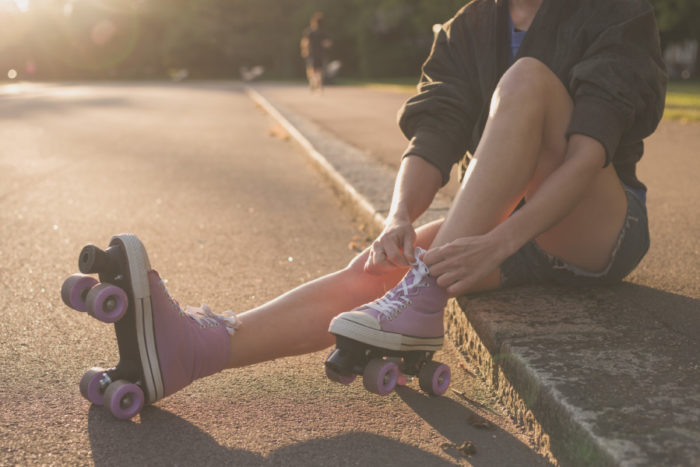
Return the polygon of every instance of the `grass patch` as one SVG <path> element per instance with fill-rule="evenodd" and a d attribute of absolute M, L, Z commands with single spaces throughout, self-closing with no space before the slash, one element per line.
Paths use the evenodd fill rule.
<path fill-rule="evenodd" d="M 672 120 L 687 122 L 700 122 L 700 81 L 673 81 L 669 83 L 668 88 L 664 118 Z M 383 79 L 369 81 L 363 80 L 339 80 L 338 84 L 353 86 L 360 86 L 368 88 L 405 93 L 415 93 L 418 78 L 405 78 Z"/>
<path fill-rule="evenodd" d="M 688 122 L 700 122 L 700 82 L 692 81 L 674 82 L 669 83 L 666 101 L 666 107 L 663 118 Z"/>

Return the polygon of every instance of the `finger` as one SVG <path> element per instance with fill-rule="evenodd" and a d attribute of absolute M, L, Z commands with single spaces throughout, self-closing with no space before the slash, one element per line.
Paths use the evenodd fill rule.
<path fill-rule="evenodd" d="M 423 254 L 422 261 L 429 267 L 442 261 L 442 247 L 436 247 L 430 249 Z"/>
<path fill-rule="evenodd" d="M 474 283 L 473 278 L 464 278 L 460 280 L 453 283 L 445 289 L 449 297 L 454 297 L 465 294 L 470 290 Z"/>
<path fill-rule="evenodd" d="M 378 263 L 373 263 L 367 262 L 364 267 L 364 271 L 369 274 L 374 275 L 381 275 L 385 274 L 389 271 L 395 267 L 386 262 Z"/>
<path fill-rule="evenodd" d="M 397 266 L 409 266 L 409 264 L 395 243 L 391 242 L 387 242 L 385 246 L 384 250 L 386 254 L 386 259 L 393 264 Z"/>
<path fill-rule="evenodd" d="M 453 277 L 453 275 L 449 273 L 435 274 L 430 274 L 436 278 L 437 285 L 444 289 L 446 289 L 454 283 L 457 279 Z"/>
<path fill-rule="evenodd" d="M 376 239 L 369 248 L 368 254 L 367 258 L 365 262 L 365 269 L 370 266 L 373 266 L 377 262 L 376 260 L 380 251 L 382 251 L 380 243 Z"/>
<path fill-rule="evenodd" d="M 415 252 L 412 238 L 407 236 L 404 240 L 403 250 L 404 252 L 404 256 L 409 264 L 415 263 L 416 259 L 415 256 Z"/>
<path fill-rule="evenodd" d="M 460 269 L 461 264 L 458 258 L 445 258 L 433 263 L 429 265 L 427 263 L 430 275 L 434 277 L 438 277 L 442 275 L 450 273 L 454 273 L 458 269 Z"/>
<path fill-rule="evenodd" d="M 434 276 L 438 285 L 443 288 L 446 289 L 463 280 L 470 280 L 470 276 L 469 272 L 462 269 L 451 268 L 447 271 Z"/>

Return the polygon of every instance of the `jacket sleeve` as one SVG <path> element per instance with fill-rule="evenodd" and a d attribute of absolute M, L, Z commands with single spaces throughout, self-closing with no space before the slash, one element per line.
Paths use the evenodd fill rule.
<path fill-rule="evenodd" d="M 442 174 L 443 184 L 447 183 L 452 165 L 460 160 L 465 154 L 470 143 L 469 139 L 480 109 L 478 94 L 474 94 L 470 82 L 470 71 L 464 66 L 471 53 L 464 28 L 455 22 L 456 17 L 445 24 L 435 38 L 431 52 L 423 66 L 421 79 L 418 85 L 418 94 L 408 100 L 399 112 L 399 125 L 403 133 L 410 141 L 403 156 L 416 155 L 428 161 L 438 168 Z"/>
<path fill-rule="evenodd" d="M 636 0 L 608 2 L 607 11 L 600 11 L 593 15 L 594 21 L 605 22 L 604 26 L 596 23 L 592 28 L 601 30 L 586 49 L 581 60 L 572 70 L 570 78 L 570 89 L 574 102 L 574 108 L 566 136 L 576 133 L 587 135 L 599 141 L 606 150 L 606 165 L 612 162 L 620 144 L 641 140 L 653 132 L 661 118 L 664 106 L 667 79 L 659 45 L 658 32 L 652 8 L 647 3 Z"/>

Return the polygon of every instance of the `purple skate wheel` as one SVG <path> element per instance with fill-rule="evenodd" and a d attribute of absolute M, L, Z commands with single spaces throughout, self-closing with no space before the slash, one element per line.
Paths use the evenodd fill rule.
<path fill-rule="evenodd" d="M 366 365 L 363 375 L 363 384 L 368 391 L 381 395 L 386 395 L 393 391 L 397 382 L 399 373 L 399 369 L 395 362 L 378 359 L 373 359 Z"/>
<path fill-rule="evenodd" d="M 326 366 L 325 369 L 327 377 L 332 381 L 347 385 L 351 384 L 356 378 L 356 374 L 347 375 L 343 375 Z"/>
<path fill-rule="evenodd" d="M 126 293 L 120 288 L 111 284 L 101 283 L 91 288 L 86 297 L 87 310 L 90 315 L 103 322 L 108 323 L 112 323 L 116 322 L 123 317 L 126 312 L 128 304 L 128 299 Z"/>
<path fill-rule="evenodd" d="M 419 371 L 419 385 L 423 391 L 430 395 L 439 396 L 445 393 L 450 383 L 451 375 L 449 366 L 435 361 L 430 361 Z"/>
<path fill-rule="evenodd" d="M 87 371 L 82 377 L 79 385 L 80 387 L 80 391 L 84 398 L 96 405 L 103 406 L 104 394 L 100 384 L 100 383 L 106 373 L 104 369 L 98 367 L 94 367 Z"/>
<path fill-rule="evenodd" d="M 93 277 L 81 274 L 73 274 L 66 279 L 63 284 L 61 290 L 61 296 L 64 303 L 69 307 L 80 312 L 84 312 L 87 310 L 86 301 L 87 294 L 92 287 L 99 282 Z"/>
<path fill-rule="evenodd" d="M 144 394 L 142 389 L 137 385 L 124 380 L 118 380 L 111 383 L 107 388 L 104 395 L 104 404 L 108 409 L 117 419 L 124 420 L 131 419 L 140 412 L 144 404 Z"/>

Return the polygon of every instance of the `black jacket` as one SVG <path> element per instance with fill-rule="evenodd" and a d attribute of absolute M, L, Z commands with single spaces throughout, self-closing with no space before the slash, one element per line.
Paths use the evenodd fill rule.
<path fill-rule="evenodd" d="M 544 0 L 515 58 L 533 57 L 543 62 L 557 75 L 572 96 L 574 108 L 567 134 L 580 133 L 599 140 L 606 149 L 607 164 L 613 163 L 623 183 L 636 188 L 646 188 L 636 177 L 635 167 L 643 152 L 643 139 L 654 131 L 663 113 L 666 83 L 666 77 L 653 10 L 646 0 Z M 452 165 L 476 149 L 486 123 L 491 97 L 500 78 L 509 65 L 510 53 L 507 0 L 474 0 L 459 11 L 438 33 L 429 56 L 423 67 L 417 95 L 407 101 L 399 113 L 399 125 L 410 142 L 404 155 L 418 155 L 439 168 L 446 184 Z"/>

